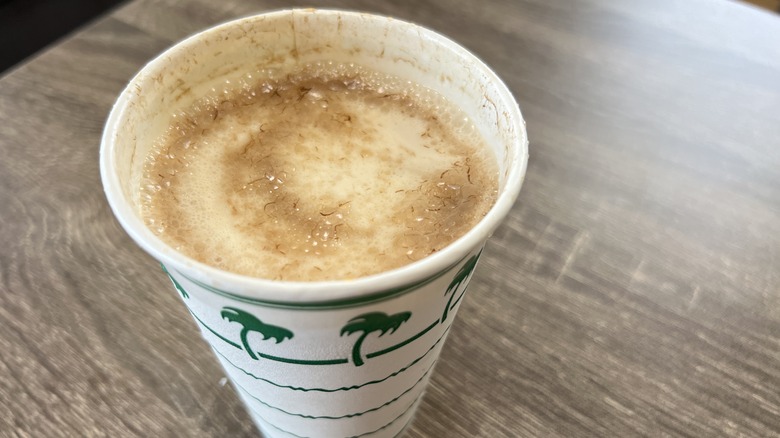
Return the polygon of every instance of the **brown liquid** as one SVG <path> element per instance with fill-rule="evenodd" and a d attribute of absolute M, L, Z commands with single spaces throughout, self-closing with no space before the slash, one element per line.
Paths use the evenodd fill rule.
<path fill-rule="evenodd" d="M 187 111 L 174 117 L 169 130 L 147 158 L 142 193 L 142 212 L 147 225 L 174 248 L 202 262 L 229 271 L 262 278 L 298 281 L 349 279 L 394 269 L 439 251 L 473 227 L 494 204 L 497 190 L 497 168 L 483 140 L 457 109 L 429 90 L 360 68 L 348 66 L 314 66 L 281 79 L 268 78 L 204 98 Z"/>

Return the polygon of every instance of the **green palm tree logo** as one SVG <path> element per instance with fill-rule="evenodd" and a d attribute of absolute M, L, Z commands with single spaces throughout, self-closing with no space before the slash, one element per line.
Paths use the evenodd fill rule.
<path fill-rule="evenodd" d="M 451 294 L 444 310 L 440 321 L 443 323 L 447 318 L 449 310 L 457 289 L 461 285 L 467 280 L 477 264 L 481 251 L 480 252 L 469 258 L 465 264 L 460 269 L 455 276 L 445 292 L 445 296 Z"/>
<path fill-rule="evenodd" d="M 364 361 L 361 355 L 361 351 L 362 343 L 370 333 L 379 331 L 381 336 L 388 332 L 393 333 L 405 322 L 410 318 L 412 312 L 401 312 L 390 316 L 381 312 L 372 312 L 360 315 L 350 320 L 341 330 L 341 336 L 346 334 L 350 335 L 357 332 L 362 332 L 353 347 L 352 352 L 352 358 L 355 366 L 362 366 Z"/>
<path fill-rule="evenodd" d="M 248 342 L 248 334 L 252 331 L 257 332 L 263 335 L 263 340 L 274 338 L 277 344 L 287 339 L 293 339 L 293 332 L 284 328 L 264 323 L 260 320 L 251 314 L 242 310 L 231 307 L 224 307 L 221 312 L 221 317 L 230 322 L 236 322 L 242 325 L 242 329 L 240 333 L 240 338 L 244 348 L 251 358 L 257 360 L 258 358 L 251 348 Z"/>

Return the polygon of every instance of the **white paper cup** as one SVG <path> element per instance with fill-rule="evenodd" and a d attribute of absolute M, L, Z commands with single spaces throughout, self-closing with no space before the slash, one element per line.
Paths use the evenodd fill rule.
<path fill-rule="evenodd" d="M 261 431 L 269 437 L 392 437 L 400 434 L 413 417 L 484 244 L 512 206 L 520 190 L 527 163 L 527 137 L 519 108 L 507 88 L 485 64 L 457 44 L 427 29 L 395 19 L 353 12 L 325 10 L 285 10 L 236 20 L 199 33 L 174 46 L 145 66 L 120 95 L 106 123 L 101 146 L 101 175 L 108 200 L 121 225 L 140 246 L 160 261 Z M 349 281 L 307 282 L 279 282 L 237 275 L 195 261 L 169 247 L 145 226 L 139 215 L 139 190 L 143 161 L 155 139 L 164 132 L 174 111 L 185 108 L 215 85 L 267 67 L 285 69 L 316 61 L 351 62 L 413 81 L 437 91 L 462 108 L 482 132 L 495 155 L 500 171 L 500 191 L 496 204 L 476 226 L 450 246 L 422 260 L 394 270 Z"/>

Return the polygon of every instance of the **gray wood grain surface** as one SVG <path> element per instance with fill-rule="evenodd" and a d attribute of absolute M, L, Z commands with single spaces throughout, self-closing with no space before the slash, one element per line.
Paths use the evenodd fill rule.
<path fill-rule="evenodd" d="M 454 38 L 489 63 L 516 94 L 528 123 L 532 149 L 526 182 L 519 201 L 486 250 L 409 437 L 615 436 L 766 437 L 780 436 L 780 18 L 725 0 L 550 1 L 546 0 L 438 0 L 383 2 L 336 0 L 327 5 L 383 13 L 418 22 Z M 114 99 L 133 74 L 160 51 L 189 34 L 229 18 L 295 5 L 297 1 L 134 0 L 59 42 L 0 79 L 0 400 L 0 435 L 24 437 L 91 436 L 256 436 L 253 426 L 208 348 L 194 333 L 198 329 L 154 261 L 133 244 L 112 217 L 100 187 L 97 156 L 102 126 Z"/>

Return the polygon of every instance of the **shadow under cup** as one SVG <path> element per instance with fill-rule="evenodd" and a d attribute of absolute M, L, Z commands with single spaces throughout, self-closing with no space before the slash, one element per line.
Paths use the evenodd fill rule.
<path fill-rule="evenodd" d="M 523 120 L 511 93 L 489 68 L 459 45 L 425 28 L 390 18 L 352 12 L 317 10 L 287 10 L 240 19 L 194 35 L 155 58 L 134 78 L 119 97 L 107 121 L 101 145 L 101 174 L 108 201 L 122 226 L 140 246 L 160 261 L 260 430 L 268 437 L 389 437 L 398 435 L 411 420 L 487 238 L 510 210 L 520 190 L 527 162 L 527 139 Z M 140 186 L 144 160 L 155 140 L 167 129 L 172 114 L 217 88 L 263 69 L 291 70 L 318 61 L 357 64 L 434 89 L 465 111 L 490 145 L 499 165 L 499 194 L 496 204 L 474 228 L 446 248 L 422 260 L 394 270 L 350 281 L 306 282 L 277 282 L 229 273 L 195 261 L 169 247 L 145 226 L 139 214 Z"/>

